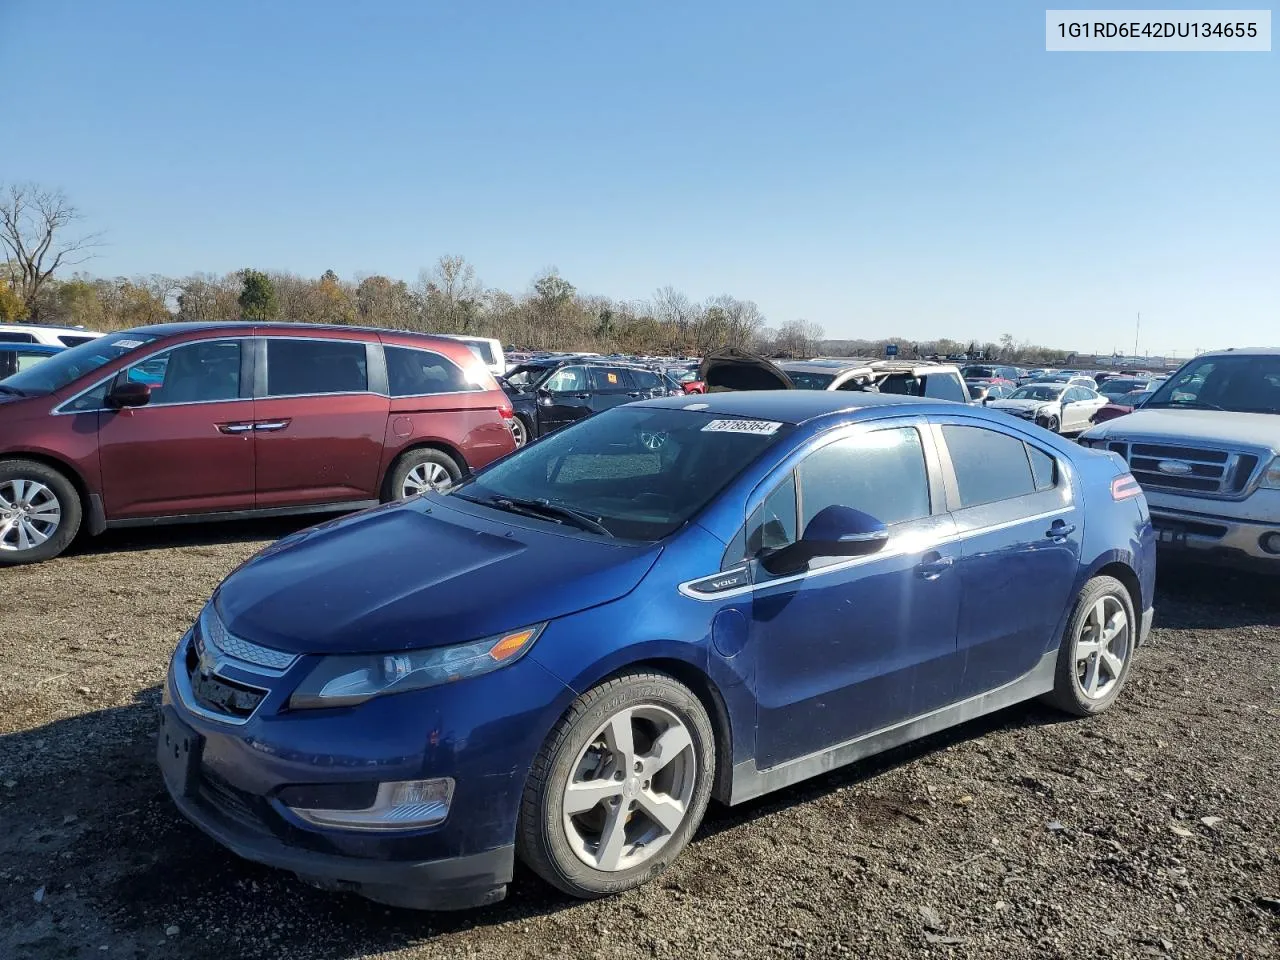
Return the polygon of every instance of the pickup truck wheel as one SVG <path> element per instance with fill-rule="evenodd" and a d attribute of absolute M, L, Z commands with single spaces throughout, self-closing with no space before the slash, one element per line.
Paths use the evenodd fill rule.
<path fill-rule="evenodd" d="M 1103 712 L 1113 704 L 1127 680 L 1137 643 L 1138 623 L 1130 594 L 1121 582 L 1109 576 L 1098 576 L 1089 581 L 1081 592 L 1069 622 L 1059 650 L 1054 690 L 1045 697 L 1046 701 L 1066 712 L 1079 716 L 1088 716 Z"/>
<path fill-rule="evenodd" d="M 445 492 L 460 480 L 463 474 L 462 469 L 452 457 L 440 450 L 428 447 L 409 451 L 402 455 L 390 473 L 382 498 L 384 502 L 409 498 L 430 491 Z"/>
<path fill-rule="evenodd" d="M 44 561 L 61 554 L 71 543 L 79 529 L 82 517 L 82 507 L 77 490 L 66 476 L 45 464 L 26 460 L 0 461 L 0 565 L 14 565 Z"/>
<path fill-rule="evenodd" d="M 704 707 L 691 691 L 665 673 L 637 672 L 607 680 L 579 697 L 552 731 L 533 765 L 524 791 L 517 831 L 517 853 L 532 870 L 563 892 L 582 899 L 598 898 L 637 887 L 663 872 L 687 844 L 703 818 L 712 788 L 715 768 L 714 733 Z"/>

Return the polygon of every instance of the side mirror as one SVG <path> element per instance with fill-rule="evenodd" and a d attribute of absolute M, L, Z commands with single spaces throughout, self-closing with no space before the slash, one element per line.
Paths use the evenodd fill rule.
<path fill-rule="evenodd" d="M 889 539 L 887 528 L 882 522 L 862 511 L 842 505 L 831 505 L 819 511 L 809 523 L 798 541 L 762 556 L 761 561 L 766 570 L 775 575 L 803 570 L 811 560 L 828 557 L 854 557 L 872 554 L 882 549 Z"/>
<path fill-rule="evenodd" d="M 151 399 L 151 388 L 148 384 L 134 381 L 126 381 L 115 386 L 105 397 L 105 403 L 109 408 L 118 409 L 143 406 L 149 403 Z"/>
<path fill-rule="evenodd" d="M 983 406 L 990 404 L 993 399 L 990 395 L 987 395 L 982 398 L 981 402 Z"/>
<path fill-rule="evenodd" d="M 552 392 L 545 388 L 539 387 L 536 392 L 538 404 L 549 405 L 552 403 Z"/>

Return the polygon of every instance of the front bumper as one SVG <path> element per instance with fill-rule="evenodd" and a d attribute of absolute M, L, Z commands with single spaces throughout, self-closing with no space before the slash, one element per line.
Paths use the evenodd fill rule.
<path fill-rule="evenodd" d="M 158 758 L 168 791 L 182 814 L 210 837 L 246 859 L 292 871 L 305 881 L 326 889 L 349 890 L 386 904 L 423 909 L 459 909 L 501 900 L 512 875 L 515 829 L 526 773 L 546 733 L 573 693 L 530 658 L 474 680 L 371 700 L 357 707 L 288 711 L 288 693 L 311 665 L 302 660 L 280 677 L 261 680 L 271 688 L 252 716 L 234 723 L 219 718 L 192 699 L 190 683 L 181 683 L 193 634 L 188 634 L 178 646 L 163 688 Z M 281 800 L 281 790 L 308 785 L 354 785 L 437 777 L 455 780 L 452 808 L 443 823 L 425 828 L 377 831 L 318 826 L 302 819 Z M 193 744 L 191 762 L 172 764 L 159 750 L 174 729 Z"/>
<path fill-rule="evenodd" d="M 1149 494 L 1148 498 L 1158 546 L 1163 552 L 1195 560 L 1280 574 L 1280 554 L 1269 553 L 1262 546 L 1262 539 L 1269 534 L 1280 534 L 1280 523 L 1261 523 L 1230 517 L 1171 509 L 1157 505 Z"/>
<path fill-rule="evenodd" d="M 196 797 L 187 797 L 166 776 L 165 785 L 178 810 L 195 826 L 240 857 L 265 865 L 294 872 L 303 881 L 322 889 L 354 892 L 379 903 L 413 909 L 446 910 L 473 908 L 502 900 L 513 875 L 514 844 L 466 856 L 418 862 L 394 862 L 320 853 L 289 845 L 270 834 L 255 833 L 217 812 L 216 808 Z"/>

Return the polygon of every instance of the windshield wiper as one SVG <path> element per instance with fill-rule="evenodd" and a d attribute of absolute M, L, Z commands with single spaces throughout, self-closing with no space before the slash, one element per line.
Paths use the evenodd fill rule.
<path fill-rule="evenodd" d="M 1178 401 L 1162 401 L 1154 403 L 1148 402 L 1142 409 L 1189 407 L 1222 411 L 1226 409 L 1218 405 L 1205 401 L 1195 400 L 1182 400 Z"/>
<path fill-rule="evenodd" d="M 567 522 L 582 529 L 610 537 L 615 536 L 599 520 L 585 513 L 563 505 L 553 503 L 545 498 L 537 499 L 530 499 L 498 495 L 490 498 L 478 498 L 457 493 L 453 494 L 462 499 L 514 513 L 562 523 Z"/>

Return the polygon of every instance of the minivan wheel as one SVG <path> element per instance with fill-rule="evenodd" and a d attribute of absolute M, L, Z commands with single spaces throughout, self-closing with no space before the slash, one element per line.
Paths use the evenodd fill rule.
<path fill-rule="evenodd" d="M 715 737 L 705 709 L 693 693 L 668 675 L 648 672 L 627 674 L 606 681 L 579 697 L 551 733 L 533 764 L 522 801 L 516 847 L 522 860 L 549 883 L 573 896 L 589 900 L 637 887 L 663 872 L 684 848 L 702 820 L 711 792 L 715 769 Z"/>
<path fill-rule="evenodd" d="M 73 540 L 81 523 L 82 509 L 78 492 L 64 474 L 42 463 L 24 460 L 0 460 L 0 565 L 13 565 L 43 561 L 61 554 Z"/>
<path fill-rule="evenodd" d="M 390 475 L 383 498 L 384 502 L 392 500 L 406 499 L 430 491 L 445 492 L 462 478 L 462 470 L 454 459 L 442 451 L 430 447 L 409 451 L 400 457 Z"/>
<path fill-rule="evenodd" d="M 1126 682 L 1136 647 L 1138 623 L 1130 594 L 1121 582 L 1109 576 L 1100 576 L 1090 580 L 1080 594 L 1060 647 L 1054 689 L 1045 699 L 1058 708 L 1078 716 L 1087 716 L 1103 712 L 1112 705 Z"/>

